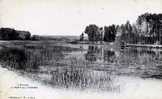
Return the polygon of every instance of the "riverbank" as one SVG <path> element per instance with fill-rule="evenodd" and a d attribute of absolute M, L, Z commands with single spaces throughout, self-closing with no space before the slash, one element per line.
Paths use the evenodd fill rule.
<path fill-rule="evenodd" d="M 162 48 L 162 45 L 150 44 L 127 44 L 124 46 L 129 47 L 139 47 L 152 48 Z"/>
<path fill-rule="evenodd" d="M 162 94 L 161 96 L 162 90 L 162 80 L 143 79 L 137 78 L 123 77 L 119 77 L 118 81 L 118 85 L 121 86 L 122 90 L 119 92 L 114 92 L 116 93 L 110 92 L 101 92 L 85 91 L 83 92 L 64 89 L 55 89 L 32 80 L 26 77 L 12 71 L 10 71 L 4 68 L 0 67 L 0 99 L 24 99 L 23 97 L 25 97 L 25 99 L 107 99 L 107 98 L 112 99 L 162 99 Z"/>

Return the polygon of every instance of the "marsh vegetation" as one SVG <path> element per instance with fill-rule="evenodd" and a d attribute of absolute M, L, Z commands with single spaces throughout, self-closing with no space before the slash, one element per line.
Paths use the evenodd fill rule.
<path fill-rule="evenodd" d="M 64 43 L 60 44 L 61 43 L 47 42 L 34 41 L 28 42 L 22 42 L 16 41 L 18 42 L 12 42 L 0 47 L 0 63 L 3 67 L 13 71 L 21 73 L 32 79 L 36 80 L 46 85 L 51 86 L 55 88 L 73 88 L 81 90 L 91 89 L 109 91 L 121 91 L 120 86 L 117 81 L 119 75 L 123 77 L 128 76 L 132 78 L 137 77 L 143 79 L 162 79 L 162 50 L 158 49 L 142 48 L 127 48 L 121 49 L 109 47 L 110 45 L 105 46 L 101 45 L 78 44 L 76 45 Z"/>

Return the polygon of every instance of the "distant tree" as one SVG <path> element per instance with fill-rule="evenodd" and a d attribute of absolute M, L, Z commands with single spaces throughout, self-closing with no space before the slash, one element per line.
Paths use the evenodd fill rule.
<path fill-rule="evenodd" d="M 36 35 L 32 35 L 31 38 L 31 40 L 40 40 L 42 38 L 40 36 Z"/>
<path fill-rule="evenodd" d="M 129 21 L 127 21 L 125 25 L 126 33 L 132 33 L 132 27 Z"/>
<path fill-rule="evenodd" d="M 137 27 L 134 23 L 132 26 L 128 20 L 126 23 L 127 24 L 123 24 L 120 26 L 121 30 L 121 38 L 120 36 L 121 41 L 123 41 L 127 43 L 137 43 L 139 41 L 139 37 Z"/>
<path fill-rule="evenodd" d="M 18 38 L 21 40 L 30 40 L 31 39 L 31 35 L 30 32 L 26 31 L 17 31 L 18 35 L 19 33 Z"/>
<path fill-rule="evenodd" d="M 117 30 L 116 29 L 115 25 L 110 25 L 112 26 L 105 26 L 104 29 L 104 41 L 109 42 L 114 42 L 115 40 Z"/>
<path fill-rule="evenodd" d="M 149 38 L 152 43 L 155 43 L 157 40 L 160 44 L 161 40 L 162 32 L 162 14 L 157 14 L 145 13 L 139 16 L 138 17 L 137 19 L 138 31 L 140 31 L 139 34 L 142 30 L 143 41 L 144 40 L 146 39 L 147 42 L 147 39 L 145 38 Z"/>
<path fill-rule="evenodd" d="M 126 23 L 119 26 L 118 24 L 117 26 L 115 25 L 105 26 L 103 30 L 103 28 L 100 28 L 94 24 L 92 24 L 86 27 L 85 32 L 88 36 L 89 41 L 103 41 L 103 40 L 107 42 L 111 42 L 115 41 L 116 35 L 118 33 L 117 37 L 123 42 L 130 43 L 140 43 L 145 44 L 147 43 L 152 44 L 156 43 L 161 44 L 162 42 L 162 14 L 157 14 L 145 13 L 139 16 L 138 17 L 136 23 L 132 25 L 128 20 Z"/>
<path fill-rule="evenodd" d="M 98 26 L 94 24 L 91 24 L 85 28 L 85 32 L 88 36 L 88 40 L 91 41 L 99 41 L 98 35 L 99 36 L 100 35 L 99 28 Z"/>
<path fill-rule="evenodd" d="M 83 41 L 84 39 L 84 34 L 83 32 L 80 36 L 80 41 Z"/>
<path fill-rule="evenodd" d="M 121 34 L 125 34 L 126 33 L 126 29 L 124 24 L 123 24 L 120 26 L 121 30 Z"/>
<path fill-rule="evenodd" d="M 104 32 L 103 27 L 100 27 L 99 30 L 100 34 L 99 37 L 99 41 L 103 41 L 104 39 Z"/>
<path fill-rule="evenodd" d="M 0 31 L 0 35 L 1 37 L 0 38 L 4 40 L 14 40 L 18 39 L 18 35 L 19 35 L 16 31 L 15 29 L 7 28 L 1 28 Z"/>
<path fill-rule="evenodd" d="M 131 32 L 135 34 L 138 34 L 138 29 L 136 24 L 133 24 L 132 27 L 132 31 Z"/>
<path fill-rule="evenodd" d="M 0 28 L 0 39 L 3 40 L 30 40 L 31 36 L 30 32 L 26 31 L 19 31 L 14 29 L 8 28 Z"/>

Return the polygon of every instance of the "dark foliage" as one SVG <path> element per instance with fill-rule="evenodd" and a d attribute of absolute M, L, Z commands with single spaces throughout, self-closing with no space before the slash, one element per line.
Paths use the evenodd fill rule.
<path fill-rule="evenodd" d="M 14 48 L 3 48 L 5 49 L 1 49 L 0 52 L 0 59 L 1 63 L 4 63 L 2 64 L 7 65 L 11 67 L 11 68 L 20 69 L 26 69 L 25 62 L 26 64 L 27 59 L 26 54 L 24 49 Z"/>
<path fill-rule="evenodd" d="M 26 31 L 19 31 L 14 29 L 8 28 L 0 28 L 0 39 L 3 40 L 30 40 L 31 36 L 30 32 Z"/>
<path fill-rule="evenodd" d="M 162 14 L 156 14 L 146 13 L 141 15 L 137 18 L 137 22 L 134 24 L 130 24 L 129 20 L 128 22 L 127 20 L 126 24 L 119 25 L 115 25 L 105 26 L 104 29 L 102 27 L 98 27 L 97 25 L 92 24 L 86 27 L 85 32 L 88 35 L 89 41 L 99 41 L 114 42 L 116 38 L 116 37 L 118 33 L 118 38 L 121 38 L 117 40 L 119 40 L 123 42 L 137 44 L 137 43 L 146 44 L 162 44 Z"/>
<path fill-rule="evenodd" d="M 8 28 L 1 28 L 0 31 L 0 38 L 4 40 L 14 40 L 18 39 L 18 35 L 19 35 L 16 31 L 16 30 Z"/>
<path fill-rule="evenodd" d="M 156 41 L 160 43 L 161 42 L 162 42 L 161 38 L 162 36 L 162 14 L 156 14 L 146 13 L 141 15 L 140 15 L 137 20 L 137 24 L 139 28 L 139 34 L 143 34 L 141 35 L 147 37 L 149 36 L 149 38 L 152 42 L 155 37 L 156 39 Z M 144 27 L 144 24 L 146 28 L 144 29 L 141 28 Z M 154 41 L 153 43 L 155 43 Z"/>
<path fill-rule="evenodd" d="M 85 30 L 85 32 L 88 36 L 89 41 L 100 41 L 100 38 L 99 38 L 101 34 L 100 33 L 99 27 L 97 25 L 93 24 L 92 24 L 88 26 L 87 26 Z"/>
<path fill-rule="evenodd" d="M 85 30 L 85 32 L 88 36 L 88 40 L 91 41 L 95 42 L 96 41 L 102 41 L 111 42 L 115 41 L 116 33 L 116 26 L 114 25 L 112 25 L 108 27 L 105 26 L 103 31 L 103 27 L 99 27 L 96 25 L 92 24 L 88 26 L 87 26 Z"/>
<path fill-rule="evenodd" d="M 80 41 L 83 41 L 84 39 L 84 34 L 83 32 L 80 36 Z"/>
<path fill-rule="evenodd" d="M 110 25 L 112 26 L 107 26 L 109 27 L 105 26 L 104 29 L 104 41 L 109 42 L 114 42 L 115 41 L 116 33 L 116 29 L 115 25 Z"/>

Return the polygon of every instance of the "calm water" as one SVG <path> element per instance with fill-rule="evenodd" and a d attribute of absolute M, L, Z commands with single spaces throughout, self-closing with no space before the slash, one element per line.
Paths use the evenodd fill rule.
<path fill-rule="evenodd" d="M 46 85 L 56 88 L 74 89 L 81 90 L 85 90 L 89 89 L 96 90 L 108 91 L 119 92 L 123 89 L 120 83 L 121 77 L 125 77 L 147 79 L 157 79 L 162 80 L 162 50 L 158 49 L 134 48 L 126 48 L 122 49 L 110 46 L 110 45 L 105 46 L 101 45 L 84 45 L 80 44 L 76 45 L 45 42 L 16 42 L 11 44 L 7 44 L 0 48 L 0 62 L 3 67 L 15 71 L 19 72 L 25 75 L 34 80 L 41 82 Z"/>

